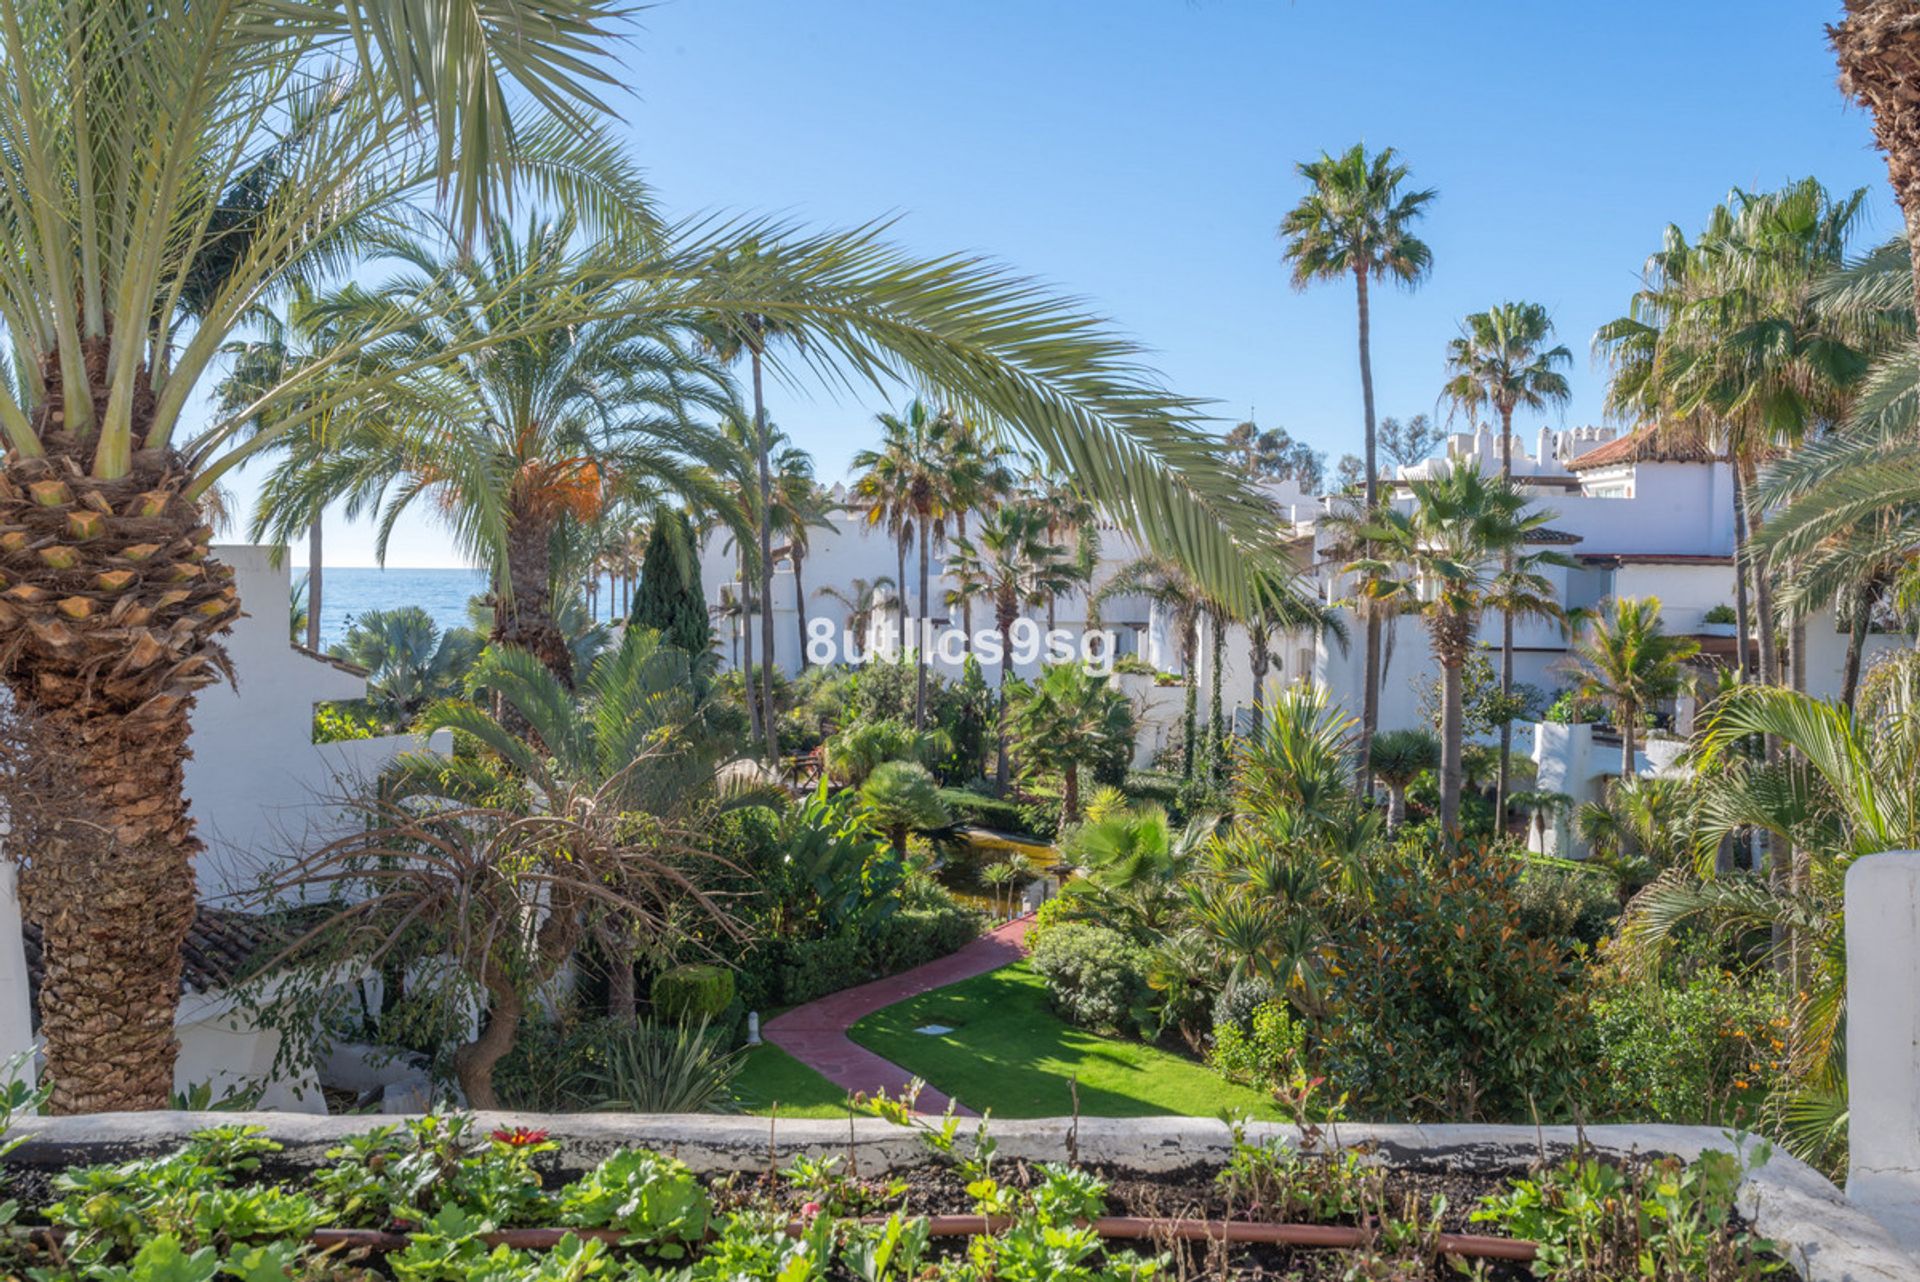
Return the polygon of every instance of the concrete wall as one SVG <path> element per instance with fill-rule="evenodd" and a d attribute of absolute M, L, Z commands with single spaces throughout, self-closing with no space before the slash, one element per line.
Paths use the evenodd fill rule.
<path fill-rule="evenodd" d="M 315 703 L 364 696 L 365 678 L 292 646 L 287 633 L 289 568 L 271 566 L 267 547 L 225 545 L 214 548 L 214 557 L 232 566 L 245 614 L 225 641 L 238 678 L 235 685 L 220 684 L 200 692 L 193 716 L 192 758 L 186 768 L 185 787 L 205 850 L 196 867 L 202 899 L 213 902 L 248 893 L 281 858 L 340 834 L 343 817 L 329 802 L 371 781 L 398 753 L 423 745 L 408 735 L 317 745 L 311 741 Z"/>

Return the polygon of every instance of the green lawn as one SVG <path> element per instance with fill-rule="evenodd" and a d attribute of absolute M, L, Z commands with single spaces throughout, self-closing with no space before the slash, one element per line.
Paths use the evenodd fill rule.
<path fill-rule="evenodd" d="M 971 1107 L 1009 1118 L 1065 1116 L 1072 1112 L 1068 1078 L 1078 1075 L 1081 1113 L 1091 1116 L 1216 1115 L 1227 1107 L 1263 1118 L 1279 1117 L 1273 1101 L 1258 1092 L 1231 1084 L 1198 1063 L 1140 1043 L 1095 1035 L 1066 1024 L 1051 1011 L 1043 981 L 1024 962 L 891 1006 L 856 1023 L 852 1038 Z M 914 1032 L 925 1025 L 945 1025 L 954 1031 L 939 1036 Z"/>
<path fill-rule="evenodd" d="M 742 1069 L 735 1082 L 735 1092 L 741 1107 L 747 1112 L 765 1115 L 776 1102 L 782 1117 L 813 1118 L 844 1118 L 846 1114 L 846 1092 L 781 1049 L 768 1042 L 747 1051 Z"/>

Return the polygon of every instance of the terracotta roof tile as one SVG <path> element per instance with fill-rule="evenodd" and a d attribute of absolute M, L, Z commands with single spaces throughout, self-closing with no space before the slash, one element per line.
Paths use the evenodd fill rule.
<path fill-rule="evenodd" d="M 1578 456 L 1565 465 L 1570 472 L 1601 467 L 1635 463 L 1711 463 L 1719 460 L 1713 449 L 1695 433 L 1648 424 L 1626 435 Z"/>

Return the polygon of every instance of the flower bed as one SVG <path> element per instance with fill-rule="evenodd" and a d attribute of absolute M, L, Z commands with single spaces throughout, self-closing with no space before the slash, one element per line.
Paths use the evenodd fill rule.
<path fill-rule="evenodd" d="M 555 1118 L 553 1131 L 531 1120 L 430 1117 L 367 1133 L 349 1119 L 269 1118 L 269 1127 L 186 1128 L 223 1119 L 169 1114 L 26 1120 L 4 1175 L 18 1204 L 9 1274 L 32 1266 L 42 1281 L 166 1282 L 389 1277 L 405 1282 L 779 1278 L 1089 1279 L 1195 1275 L 1305 1279 L 1458 1277 L 1454 1259 L 1482 1278 L 1779 1277 L 1783 1255 L 1806 1267 L 1805 1242 L 1763 1243 L 1763 1233 L 1805 1229 L 1805 1202 L 1819 1194 L 1785 1158 L 1702 1150 L 1700 1133 L 1667 1127 L 1676 1157 L 1631 1156 L 1602 1135 L 1596 1147 L 1570 1154 L 1563 1134 L 1463 1127 L 1444 1144 L 1411 1128 L 1341 1127 L 1342 1137 L 1194 1121 L 978 1124 L 913 1116 L 883 1104 L 890 1121 L 787 1123 L 709 1118 Z M 1873 1278 L 1870 1236 L 1834 1198 L 1828 1219 L 1853 1256 L 1822 1247 L 1804 1276 Z"/>

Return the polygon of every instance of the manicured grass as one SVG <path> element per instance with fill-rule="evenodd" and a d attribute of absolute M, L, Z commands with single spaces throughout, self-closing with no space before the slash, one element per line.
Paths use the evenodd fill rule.
<path fill-rule="evenodd" d="M 846 1092 L 781 1049 L 768 1042 L 747 1051 L 742 1069 L 735 1082 L 735 1091 L 741 1106 L 747 1112 L 765 1115 L 778 1103 L 781 1117 L 812 1118 L 844 1118 L 846 1114 Z"/>
<path fill-rule="evenodd" d="M 1213 1116 L 1228 1108 L 1265 1118 L 1279 1117 L 1274 1102 L 1258 1092 L 1229 1083 L 1201 1064 L 1138 1042 L 1095 1035 L 1067 1024 L 1051 1011 L 1043 981 L 1024 962 L 913 998 L 860 1020 L 850 1037 L 970 1107 L 1008 1118 L 1067 1116 L 1073 1111 L 1068 1078 L 1076 1076 L 1082 1115 L 1122 1117 L 1166 1115 Z M 936 1036 L 913 1031 L 927 1025 L 945 1025 L 954 1031 Z"/>

